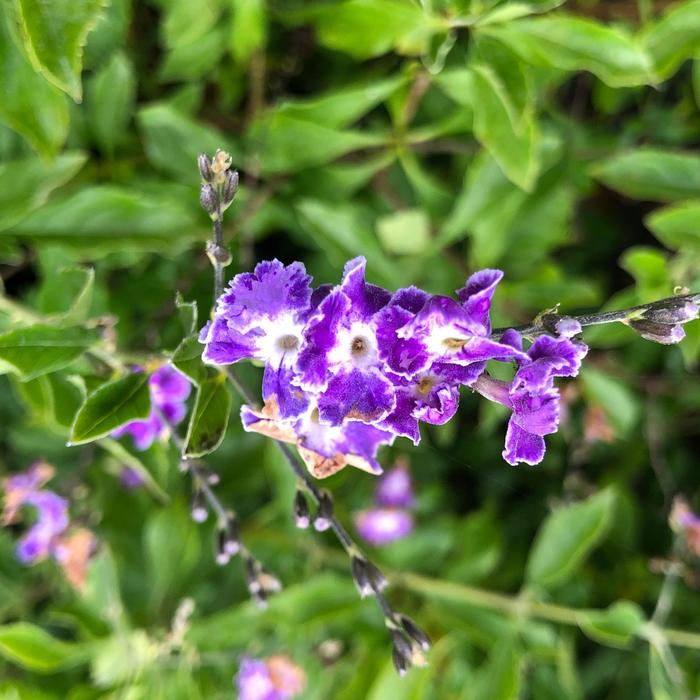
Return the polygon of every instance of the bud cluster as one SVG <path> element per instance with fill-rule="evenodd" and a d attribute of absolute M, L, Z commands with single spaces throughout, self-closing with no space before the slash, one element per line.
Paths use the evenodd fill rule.
<path fill-rule="evenodd" d="M 202 181 L 200 193 L 200 203 L 213 220 L 217 220 L 221 215 L 231 204 L 238 190 L 239 178 L 238 172 L 230 169 L 232 160 L 229 154 L 221 150 L 217 150 L 212 160 L 207 154 L 201 154 L 198 158 L 198 165 Z"/>
<path fill-rule="evenodd" d="M 245 554 L 245 561 L 246 579 L 249 593 L 260 609 L 267 607 L 267 598 L 272 594 L 280 591 L 282 587 L 280 582 L 277 578 L 264 568 L 260 562 L 247 552 Z"/>
<path fill-rule="evenodd" d="M 686 336 L 682 325 L 698 317 L 700 298 L 700 294 L 692 298 L 665 299 L 638 310 L 624 322 L 639 334 L 644 339 L 666 345 L 680 342 Z"/>

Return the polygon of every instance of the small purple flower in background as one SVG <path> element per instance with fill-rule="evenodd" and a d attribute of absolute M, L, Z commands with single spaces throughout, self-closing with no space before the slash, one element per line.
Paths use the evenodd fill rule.
<path fill-rule="evenodd" d="M 688 550 L 695 555 L 700 557 L 700 517 L 692 511 L 683 497 L 676 497 L 673 502 L 671 513 L 669 518 L 671 529 L 683 536 Z"/>
<path fill-rule="evenodd" d="M 411 508 L 415 502 L 415 497 L 413 492 L 412 481 L 407 461 L 398 459 L 394 467 L 379 479 L 375 491 L 375 500 L 378 505 L 384 507 Z"/>
<path fill-rule="evenodd" d="M 306 677 L 304 671 L 293 663 L 289 657 L 281 655 L 276 655 L 262 661 L 246 657 L 242 659 L 237 677 L 237 682 L 239 693 L 238 700 L 286 700 L 296 697 L 306 686 Z"/>
<path fill-rule="evenodd" d="M 355 517 L 355 524 L 358 532 L 363 539 L 375 546 L 381 546 L 405 537 L 412 532 L 414 526 L 413 515 L 404 509 L 394 508 L 378 508 L 359 512 Z"/>
<path fill-rule="evenodd" d="M 132 437 L 136 449 L 142 451 L 148 449 L 156 439 L 167 439 L 171 427 L 181 422 L 186 414 L 185 402 L 190 394 L 191 386 L 188 380 L 174 368 L 169 365 L 164 365 L 151 375 L 149 382 L 151 400 L 155 407 L 147 419 L 132 421 L 112 431 L 111 436 L 115 438 L 119 438 L 127 434 Z M 162 421 L 160 413 L 166 419 L 167 424 Z"/>
<path fill-rule="evenodd" d="M 94 547 L 94 536 L 87 530 L 79 528 L 69 532 L 68 502 L 52 491 L 42 487 L 54 475 L 54 468 L 45 463 L 38 462 L 22 473 L 7 478 L 4 483 L 4 504 L 2 518 L 2 525 L 14 524 L 21 521 L 21 508 L 28 505 L 36 512 L 36 518 L 31 526 L 17 543 L 16 554 L 19 561 L 25 565 L 32 565 L 51 557 L 58 562 L 70 583 L 80 589 L 85 582 L 88 561 Z"/>
<path fill-rule="evenodd" d="M 131 467 L 125 465 L 120 471 L 119 476 L 120 483 L 128 490 L 134 490 L 139 488 L 144 485 L 145 482 L 140 473 Z"/>
<path fill-rule="evenodd" d="M 380 478 L 375 490 L 375 502 L 378 507 L 361 511 L 355 515 L 355 525 L 361 537 L 374 546 L 381 546 L 405 537 L 412 532 L 414 525 L 413 515 L 407 510 L 413 506 L 415 501 L 409 469 L 405 462 L 399 462 L 395 467 Z"/>

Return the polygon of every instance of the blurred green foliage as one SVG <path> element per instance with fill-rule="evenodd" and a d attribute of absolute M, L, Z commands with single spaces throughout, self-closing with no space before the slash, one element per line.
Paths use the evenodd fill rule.
<path fill-rule="evenodd" d="M 674 540 L 666 522 L 671 496 L 684 492 L 698 508 L 697 446 L 700 435 L 700 323 L 694 321 L 681 348 L 654 347 L 620 326 L 590 329 L 592 350 L 580 380 L 566 387 L 567 416 L 541 467 L 513 469 L 501 461 L 504 413 L 468 395 L 452 424 L 425 430 L 418 449 L 400 440 L 381 460 L 408 455 L 419 494 L 415 535 L 371 554 L 396 577 L 390 599 L 420 622 L 436 641 L 428 668 L 397 678 L 379 610 L 356 596 L 344 560 L 330 538 L 294 531 L 289 514 L 294 483 L 272 445 L 238 427 L 239 400 L 198 364 L 191 306 L 176 306 L 176 290 L 207 315 L 213 279 L 203 249 L 209 222 L 199 206 L 196 156 L 222 147 L 232 154 L 243 184 L 224 227 L 235 256 L 231 274 L 265 258 L 302 259 L 319 282 L 336 280 L 345 259 L 363 253 L 373 281 L 394 288 L 411 284 L 449 294 L 478 266 L 499 266 L 507 272 L 494 308 L 496 324 L 521 323 L 559 302 L 564 311 L 631 305 L 670 295 L 676 285 L 700 290 L 700 2 L 639 0 L 118 0 L 8 0 L 0 5 L 0 254 L 4 295 L 0 297 L 0 465 L 12 472 L 43 456 L 59 469 L 52 487 L 71 498 L 75 519 L 93 529 L 102 543 L 83 594 L 70 589 L 50 562 L 25 570 L 13 558 L 15 531 L 0 530 L 0 699 L 5 700 L 120 698 L 226 698 L 241 654 L 289 653 L 310 676 L 305 698 L 345 700 L 560 698 L 685 698 L 700 694 L 700 652 L 649 626 Z M 104 435 L 119 418 L 144 415 L 141 380 L 112 378 L 105 351 L 114 343 L 129 362 L 177 349 L 177 365 L 200 385 L 186 442 L 192 455 L 207 452 L 227 436 L 207 461 L 222 475 L 218 494 L 241 514 L 248 545 L 286 584 L 264 613 L 248 602 L 239 561 L 220 569 L 213 562 L 214 525 L 195 526 L 188 514 L 189 487 L 172 446 L 156 445 L 144 454 L 109 439 L 68 448 Z M 698 629 L 697 562 L 685 561 L 666 625 Z M 346 470 L 329 480 L 343 521 L 368 503 L 373 485 L 369 475 Z M 127 492 L 117 479 L 125 463 L 147 478 L 143 489 Z M 187 597 L 195 604 L 183 639 L 172 630 L 174 615 Z M 257 386 L 259 370 L 246 368 L 246 381 Z"/>

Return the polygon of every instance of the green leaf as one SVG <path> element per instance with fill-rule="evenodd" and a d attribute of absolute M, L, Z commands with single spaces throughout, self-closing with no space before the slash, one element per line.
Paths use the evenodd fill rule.
<path fill-rule="evenodd" d="M 662 208 L 651 213 L 645 220 L 645 224 L 662 243 L 672 249 L 700 252 L 700 199 L 695 199 Z"/>
<path fill-rule="evenodd" d="M 2 99 L 0 99 L 0 119 L 27 140 L 35 150 L 45 157 L 53 156 L 62 145 L 67 137 L 69 120 L 68 105 L 65 97 L 58 89 L 51 85 L 40 75 L 36 73 L 19 47 L 19 39 L 16 35 L 14 29 L 11 4 L 3 1 L 0 5 L 0 85 L 2 85 Z"/>
<path fill-rule="evenodd" d="M 509 179 L 524 190 L 531 190 L 536 180 L 539 169 L 538 153 L 539 141 L 538 129 L 530 114 L 519 112 L 506 84 L 488 65 L 475 65 L 472 74 L 474 101 L 474 132 L 476 137 L 491 153 Z"/>
<path fill-rule="evenodd" d="M 700 59 L 696 59 L 693 63 L 692 74 L 692 81 L 693 91 L 695 99 L 696 104 L 700 109 Z"/>
<path fill-rule="evenodd" d="M 348 126 L 392 95 L 407 82 L 406 76 L 397 76 L 388 79 L 368 81 L 344 87 L 334 91 L 323 93 L 312 99 L 284 102 L 277 107 L 275 112 L 290 118 L 310 121 L 323 126 L 340 129 Z"/>
<path fill-rule="evenodd" d="M 85 320 L 89 313 L 92 301 L 95 274 L 93 268 L 64 268 L 51 273 L 44 281 L 38 292 L 36 303 L 38 309 L 44 316 L 59 315 L 62 323 L 78 323 Z"/>
<path fill-rule="evenodd" d="M 427 40 L 436 27 L 429 16 L 423 13 L 419 6 L 409 0 L 347 0 L 331 6 L 315 8 L 308 13 L 315 26 L 319 42 L 327 47 L 347 53 L 357 59 L 365 59 L 385 53 L 393 48 L 399 53 L 406 55 L 417 55 L 423 52 L 427 46 Z"/>
<path fill-rule="evenodd" d="M 76 102 L 80 102 L 82 96 L 81 77 L 83 48 L 86 42 L 88 33 L 93 29 L 102 10 L 106 4 L 104 0 L 53 0 L 49 3 L 38 0 L 15 0 L 26 51 L 34 67 L 51 83 L 71 96 Z"/>
<path fill-rule="evenodd" d="M 614 156 L 592 167 L 591 174 L 610 188 L 636 199 L 669 202 L 700 196 L 700 156 L 688 153 L 679 153 L 649 148 L 640 148 Z"/>
<path fill-rule="evenodd" d="M 131 421 L 147 419 L 150 414 L 151 406 L 148 374 L 143 373 L 130 373 L 115 380 L 105 383 L 87 397 L 77 414 L 71 430 L 70 445 L 77 445 L 91 442 L 107 435 L 113 430 Z"/>
<path fill-rule="evenodd" d="M 221 11 L 221 4 L 215 0 L 171 0 L 165 4 L 165 18 L 162 24 L 162 28 L 166 45 L 171 48 L 194 43 L 207 35 L 217 22 Z"/>
<path fill-rule="evenodd" d="M 700 44 L 700 0 L 678 3 L 671 7 L 662 18 L 646 26 L 640 37 L 640 42 L 651 58 L 655 72 L 661 80 L 665 80 L 671 76 L 685 60 L 696 58 Z"/>
<path fill-rule="evenodd" d="M 28 670 L 40 673 L 53 673 L 62 669 L 70 668 L 81 664 L 88 660 L 90 651 L 88 647 L 59 640 L 49 634 L 41 628 L 26 622 L 17 623 L 0 626 L 0 654 L 10 661 Z"/>
<path fill-rule="evenodd" d="M 612 488 L 608 488 L 581 502 L 559 508 L 549 515 L 538 532 L 528 559 L 526 575 L 530 583 L 548 588 L 554 587 L 565 581 L 574 573 L 594 547 L 602 540 L 611 523 L 616 494 Z"/>
<path fill-rule="evenodd" d="M 611 87 L 635 86 L 655 82 L 650 58 L 638 43 L 621 29 L 601 24 L 591 20 L 570 16 L 560 15 L 555 17 L 545 17 L 515 21 L 502 25 L 492 25 L 480 28 L 481 32 L 498 39 L 515 51 L 524 62 L 566 71 L 590 71 Z"/>
<path fill-rule="evenodd" d="M 625 251 L 621 257 L 620 266 L 635 278 L 639 302 L 653 301 L 671 294 L 673 290 L 667 256 L 664 252 L 658 249 L 645 246 L 633 246 Z"/>
<path fill-rule="evenodd" d="M 201 358 L 203 350 L 203 345 L 199 342 L 197 333 L 193 333 L 182 340 L 171 357 L 171 364 L 198 386 L 204 382 L 208 374 L 207 368 L 203 363 Z"/>
<path fill-rule="evenodd" d="M 85 351 L 99 340 L 99 334 L 96 330 L 79 327 L 58 328 L 42 324 L 37 324 L 29 327 L 17 329 L 0 335 L 0 366 L 18 374 L 22 380 L 28 380 L 57 370 L 67 366 L 80 357 Z"/>
<path fill-rule="evenodd" d="M 687 700 L 688 696 L 685 690 L 682 675 L 668 647 L 659 648 L 650 644 L 649 651 L 649 678 L 653 700 Z"/>
<path fill-rule="evenodd" d="M 640 407 L 637 399 L 625 383 L 606 373 L 587 365 L 581 372 L 581 382 L 585 397 L 588 401 L 603 407 L 608 418 L 618 431 L 625 433 L 629 432 L 635 425 L 638 419 Z"/>
<path fill-rule="evenodd" d="M 248 0 L 244 2 L 237 2 L 233 0 L 232 5 L 233 14 L 232 21 L 230 43 L 231 52 L 235 60 L 241 64 L 247 64 L 252 54 L 265 45 L 267 34 L 267 17 L 266 0 Z"/>
<path fill-rule="evenodd" d="M 380 276 L 380 282 L 388 284 L 400 278 L 400 272 L 388 262 L 371 227 L 366 211 L 357 206 L 349 204 L 335 205 L 318 200 L 306 199 L 298 203 L 296 207 L 305 231 L 328 256 L 334 265 L 341 267 L 348 258 L 364 254 L 368 260 L 368 265 L 372 275 Z"/>
<path fill-rule="evenodd" d="M 269 174 L 294 172 L 304 168 L 321 165 L 348 153 L 359 149 L 383 145 L 386 141 L 386 136 L 362 131 L 339 130 L 309 121 L 288 116 L 283 112 L 275 111 L 264 116 L 253 125 L 249 138 L 254 143 L 259 144 L 258 156 L 262 171 Z"/>
<path fill-rule="evenodd" d="M 195 404 L 188 427 L 183 456 L 190 458 L 199 457 L 214 451 L 222 442 L 227 428 L 231 405 L 231 396 L 227 386 L 225 374 L 221 373 L 210 379 L 205 380 L 198 386 Z"/>
<path fill-rule="evenodd" d="M 144 671 L 153 665 L 158 654 L 157 643 L 149 638 L 144 630 L 128 630 L 104 639 L 96 647 L 96 651 L 91 668 L 91 674 L 96 686 L 104 688 L 127 683 L 132 684 L 143 675 Z"/>
<path fill-rule="evenodd" d="M 86 162 L 88 156 L 79 150 L 61 154 L 48 164 L 35 156 L 31 156 L 15 160 L 11 160 L 0 163 L 0 231 L 11 227 L 20 221 L 33 211 L 46 203 L 51 192 L 73 178 Z"/>
<path fill-rule="evenodd" d="M 198 332 L 198 307 L 196 301 L 186 302 L 179 291 L 176 291 L 175 305 L 179 313 L 184 329 L 185 334 L 188 335 L 194 334 Z"/>
<path fill-rule="evenodd" d="M 213 71 L 225 53 L 227 45 L 227 33 L 224 27 L 215 27 L 200 38 L 190 43 L 176 46 L 168 53 L 159 73 L 160 80 L 165 82 L 176 81 L 194 81 L 204 78 Z"/>
<path fill-rule="evenodd" d="M 514 638 L 508 637 L 498 641 L 491 652 L 488 662 L 482 671 L 473 697 L 478 700 L 515 700 L 519 698 L 523 665 L 523 656 Z"/>
<path fill-rule="evenodd" d="M 618 601 L 605 610 L 584 610 L 577 613 L 577 622 L 582 631 L 594 641 L 610 646 L 620 648 L 627 648 L 645 621 L 644 613 L 638 605 L 629 601 Z"/>
<path fill-rule="evenodd" d="M 158 609 L 166 596 L 183 585 L 187 576 L 192 572 L 200 557 L 200 542 L 196 525 L 192 521 L 186 508 L 179 502 L 154 512 L 149 519 L 143 531 L 145 555 L 148 564 L 150 601 L 154 609 Z"/>
<path fill-rule="evenodd" d="M 401 255 L 419 255 L 425 251 L 429 245 L 430 231 L 430 221 L 426 213 L 419 209 L 410 209 L 401 211 L 381 217 L 377 220 L 376 227 L 378 237 L 386 252 Z"/>
<path fill-rule="evenodd" d="M 136 83 L 131 63 L 123 53 L 118 52 L 92 77 L 88 85 L 88 97 L 87 104 L 89 124 L 96 141 L 104 153 L 112 156 L 116 148 L 124 140 L 128 125 L 133 113 L 136 94 Z"/>
<path fill-rule="evenodd" d="M 171 251 L 187 244 L 187 240 L 196 235 L 198 220 L 179 186 L 164 186 L 150 190 L 147 196 L 143 190 L 98 185 L 84 188 L 66 198 L 53 201 L 32 214 L 10 230 L 12 235 L 56 241 L 81 248 L 89 248 L 91 256 L 104 250 L 113 251 L 161 249 L 166 248 Z"/>
<path fill-rule="evenodd" d="M 217 148 L 225 150 L 231 154 L 235 162 L 240 160 L 240 155 L 231 140 L 213 128 L 196 121 L 184 115 L 168 104 L 155 104 L 140 109 L 138 113 L 138 122 L 144 138 L 146 154 L 151 163 L 170 177 L 175 173 L 182 182 L 194 185 L 198 184 L 197 157 L 203 152 L 213 155 Z M 194 190 L 192 197 L 196 200 L 197 194 Z"/>

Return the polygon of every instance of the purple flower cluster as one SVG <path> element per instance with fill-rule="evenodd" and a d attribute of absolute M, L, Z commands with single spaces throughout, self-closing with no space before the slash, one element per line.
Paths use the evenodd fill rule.
<path fill-rule="evenodd" d="M 410 534 L 413 529 L 414 523 L 410 509 L 414 504 L 415 500 L 412 487 L 411 476 L 407 465 L 399 464 L 381 477 L 377 484 L 375 491 L 375 498 L 376 508 L 360 511 L 355 517 L 355 525 L 361 537 L 372 545 L 381 546 L 405 537 Z"/>
<path fill-rule="evenodd" d="M 170 365 L 163 365 L 149 377 L 150 394 L 153 408 L 148 419 L 132 421 L 112 431 L 111 436 L 115 438 L 119 438 L 127 434 L 132 437 L 136 449 L 142 451 L 148 449 L 156 439 L 167 439 L 171 427 L 181 422 L 186 414 L 185 402 L 190 394 L 191 386 L 188 380 Z M 162 419 L 166 420 L 167 424 Z"/>
<path fill-rule="evenodd" d="M 287 656 L 277 655 L 264 660 L 258 660 L 246 657 L 242 660 L 237 678 L 237 682 L 239 693 L 239 700 L 288 700 L 298 695 L 304 688 L 306 684 L 306 678 L 303 670 L 294 664 Z"/>
<path fill-rule="evenodd" d="M 78 588 L 84 584 L 87 571 L 87 563 L 94 545 L 94 536 L 88 531 L 79 527 L 67 534 L 69 526 L 68 502 L 54 492 L 42 487 L 53 477 L 54 468 L 43 462 L 36 462 L 24 472 L 7 478 L 4 483 L 4 504 L 1 521 L 4 526 L 20 522 L 22 507 L 30 506 L 37 514 L 33 523 L 17 543 L 16 556 L 24 565 L 32 565 L 51 557 L 60 565 L 69 581 Z"/>
<path fill-rule="evenodd" d="M 457 293 L 457 298 L 430 294 L 413 286 L 392 292 L 365 281 L 365 258 L 359 257 L 348 262 L 339 286 L 323 285 L 313 289 L 303 264 L 296 262 L 286 266 L 276 260 L 258 263 L 254 272 L 236 275 L 218 301 L 214 319 L 201 332 L 200 340 L 205 346 L 202 359 L 208 364 L 225 365 L 248 359 L 264 363 L 263 408 L 242 407 L 243 428 L 296 444 L 312 475 L 325 477 L 349 464 L 375 474 L 382 473 L 376 457 L 377 448 L 401 436 L 420 442 L 419 423 L 444 424 L 458 409 L 460 386 L 472 387 L 513 410 L 504 456 L 510 462 L 538 463 L 543 457 L 543 435 L 556 431 L 560 399 L 552 378 L 575 375 L 587 347 L 569 337 L 581 329 L 575 323 L 562 323 L 557 336 L 536 340 L 526 352 L 514 330 L 497 339 L 492 336 L 490 304 L 503 272 L 489 269 L 474 273 Z M 500 384 L 484 373 L 488 361 L 516 362 L 519 368 L 512 384 Z"/>

